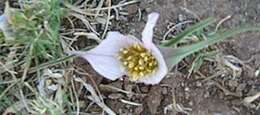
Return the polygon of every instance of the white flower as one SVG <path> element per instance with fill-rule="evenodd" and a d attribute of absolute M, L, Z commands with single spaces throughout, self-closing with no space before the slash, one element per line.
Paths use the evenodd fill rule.
<path fill-rule="evenodd" d="M 106 78 L 111 80 L 115 80 L 125 75 L 129 77 L 131 81 L 140 82 L 147 84 L 157 84 L 167 75 L 168 69 L 165 61 L 162 54 L 156 45 L 152 42 L 153 36 L 153 29 L 159 17 L 159 13 L 152 13 L 148 15 L 148 20 L 146 25 L 142 33 L 142 39 L 141 41 L 133 36 L 125 36 L 118 32 L 108 32 L 106 39 L 101 42 L 97 47 L 85 52 L 75 51 L 68 52 L 69 54 L 73 54 L 78 55 L 89 61 L 93 68 L 100 74 Z"/>

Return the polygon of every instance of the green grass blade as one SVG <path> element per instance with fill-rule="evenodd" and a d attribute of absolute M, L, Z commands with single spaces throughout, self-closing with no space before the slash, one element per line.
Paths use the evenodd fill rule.
<path fill-rule="evenodd" d="M 187 29 L 183 32 L 179 34 L 173 39 L 170 40 L 165 43 L 164 43 L 160 46 L 171 46 L 175 45 L 181 40 L 187 36 L 188 36 L 194 33 L 195 32 L 199 31 L 206 27 L 215 22 L 216 21 L 212 18 L 208 18 L 204 20 L 202 20 L 202 21 Z"/>
<path fill-rule="evenodd" d="M 181 60 L 187 56 L 200 50 L 204 48 L 226 39 L 231 37 L 240 33 L 251 31 L 260 31 L 260 27 L 254 27 L 246 26 L 248 27 L 243 27 L 241 30 L 241 27 L 239 28 L 234 29 L 223 32 L 221 31 L 216 33 L 216 34 L 210 36 L 209 35 L 207 40 L 201 41 L 197 43 L 179 48 L 175 48 L 173 52 L 175 52 L 174 53 L 170 59 L 168 60 L 172 63 L 170 64 L 176 64 L 181 61 Z"/>
<path fill-rule="evenodd" d="M 216 33 L 216 34 L 210 36 L 209 35 L 207 40 L 201 41 L 197 43 L 195 43 L 191 45 L 180 48 L 177 50 L 180 50 L 181 54 L 180 55 L 184 56 L 184 57 L 189 55 L 206 47 L 210 45 L 212 45 L 216 43 L 231 37 L 244 32 L 253 31 L 260 31 L 260 27 L 252 27 L 248 26 L 246 27 L 238 28 L 230 30 L 223 32 L 221 31 Z"/>

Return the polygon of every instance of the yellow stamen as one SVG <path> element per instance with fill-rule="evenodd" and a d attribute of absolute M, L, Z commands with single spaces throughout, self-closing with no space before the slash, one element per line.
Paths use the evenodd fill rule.
<path fill-rule="evenodd" d="M 126 66 L 128 65 L 128 62 L 127 63 L 126 61 L 122 63 Z"/>
<path fill-rule="evenodd" d="M 139 61 L 139 65 L 143 65 L 144 64 L 144 60 L 140 59 Z"/>
<path fill-rule="evenodd" d="M 125 48 L 121 48 L 119 51 L 119 57 L 118 59 L 120 60 L 127 71 L 129 75 L 130 79 L 130 80 L 135 81 L 149 74 L 152 74 L 158 67 L 158 63 L 155 57 L 145 48 L 140 44 L 134 44 L 130 46 Z"/>
<path fill-rule="evenodd" d="M 127 54 L 128 52 L 128 50 L 123 50 L 123 54 Z"/>

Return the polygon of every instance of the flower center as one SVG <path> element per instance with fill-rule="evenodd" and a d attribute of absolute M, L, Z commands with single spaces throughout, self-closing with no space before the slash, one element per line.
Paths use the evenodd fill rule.
<path fill-rule="evenodd" d="M 152 73 L 157 69 L 158 65 L 158 63 L 155 57 L 145 48 L 140 44 L 134 44 L 126 48 L 121 48 L 119 52 L 119 60 L 120 60 L 127 71 L 130 78 L 130 80 L 135 81 L 144 76 Z"/>

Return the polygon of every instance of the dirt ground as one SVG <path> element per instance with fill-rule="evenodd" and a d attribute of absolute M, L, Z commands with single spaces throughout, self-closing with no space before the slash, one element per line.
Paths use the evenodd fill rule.
<path fill-rule="evenodd" d="M 105 103 L 117 113 L 121 115 L 189 115 L 259 115 L 260 111 L 259 107 L 260 99 L 256 100 L 250 104 L 243 103 L 243 99 L 253 95 L 260 91 L 260 76 L 255 76 L 255 72 L 260 69 L 260 33 L 244 33 L 239 36 L 235 36 L 234 39 L 220 43 L 216 47 L 221 50 L 221 56 L 231 55 L 244 62 L 238 67 L 242 68 L 242 72 L 238 74 L 232 75 L 232 72 L 224 72 L 218 75 L 215 74 L 222 70 L 218 68 L 220 62 L 205 62 L 202 67 L 198 72 L 193 72 L 191 75 L 187 72 L 191 65 L 193 59 L 186 59 L 177 66 L 172 71 L 160 84 L 152 86 L 148 85 L 131 83 L 126 78 L 115 81 L 111 81 L 104 79 L 93 70 L 86 61 L 79 58 L 75 61 L 75 66 L 81 66 L 91 74 L 104 97 Z M 232 28 L 244 24 L 260 25 L 260 0 L 142 0 L 139 3 L 127 6 L 127 11 L 130 15 L 125 18 L 120 18 L 119 21 L 113 21 L 109 30 L 117 30 L 123 33 L 130 34 L 140 37 L 141 33 L 146 21 L 146 17 L 148 13 L 155 11 L 160 13 L 160 18 L 155 31 L 155 35 L 156 41 L 160 41 L 167 30 L 176 24 L 189 20 L 196 21 L 212 16 L 220 20 L 230 15 L 232 17 L 225 21 L 222 26 Z M 126 91 L 131 93 L 120 93 L 105 86 L 112 86 Z M 169 34 L 174 35 L 181 31 L 189 25 L 184 25 Z M 124 99 L 136 103 L 132 105 L 125 104 Z M 90 107 L 88 111 L 99 111 L 94 107 Z M 0 0 L 0 9 L 3 10 L 2 0 Z M 140 19 L 138 12 L 143 12 Z"/>

